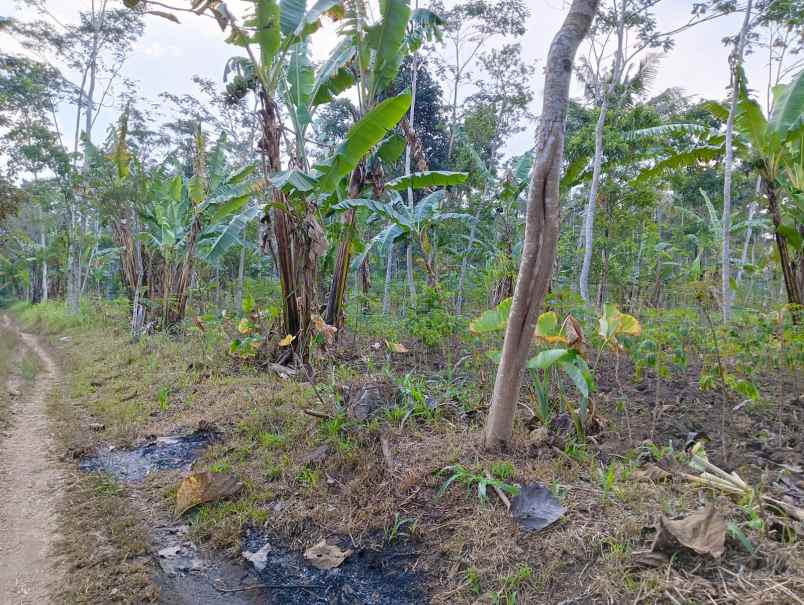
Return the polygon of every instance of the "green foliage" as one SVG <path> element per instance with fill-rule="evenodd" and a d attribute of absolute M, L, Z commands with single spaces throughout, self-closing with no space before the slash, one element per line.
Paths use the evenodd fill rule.
<path fill-rule="evenodd" d="M 519 493 L 519 488 L 498 479 L 488 477 L 485 473 L 473 471 L 459 464 L 455 464 L 444 468 L 439 473 L 443 475 L 449 475 L 448 479 L 442 485 L 436 494 L 441 498 L 454 482 L 465 487 L 471 492 L 474 485 L 476 487 L 477 495 L 482 503 L 488 502 L 488 488 L 492 486 L 512 496 Z"/>
<path fill-rule="evenodd" d="M 459 325 L 459 321 L 450 308 L 450 304 L 441 291 L 427 287 L 419 295 L 415 305 L 410 311 L 406 319 L 406 325 L 411 335 L 419 339 L 426 347 L 433 349 L 443 344 L 445 340 L 455 334 Z"/>

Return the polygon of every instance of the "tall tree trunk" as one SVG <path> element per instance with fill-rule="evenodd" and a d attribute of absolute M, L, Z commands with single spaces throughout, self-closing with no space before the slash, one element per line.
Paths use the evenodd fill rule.
<path fill-rule="evenodd" d="M 411 63 L 413 72 L 411 76 L 411 90 L 412 98 L 409 113 L 409 127 L 410 131 L 415 132 L 415 118 L 416 98 L 418 74 L 418 59 L 416 54 L 414 54 Z M 412 250 L 409 246 L 406 256 L 406 261 L 407 265 L 406 272 L 408 283 L 408 287 L 411 298 L 415 303 L 416 295 L 416 288 L 414 278 L 414 270 Z M 407 143 L 405 153 L 405 176 L 411 175 L 411 161 L 413 153 L 413 144 L 411 137 L 407 137 Z M 412 187 L 407 187 L 408 206 L 412 210 L 415 204 L 414 196 Z"/>
<path fill-rule="evenodd" d="M 482 200 L 475 214 L 475 220 L 471 226 L 469 240 L 462 261 L 457 288 L 456 307 L 456 315 L 461 315 L 464 299 L 465 278 L 468 268 L 469 256 L 475 244 L 476 232 L 477 226 L 482 209 Z M 481 200 L 485 198 L 485 193 Z"/>
<path fill-rule="evenodd" d="M 603 136 L 608 106 L 608 95 L 603 99 L 595 131 L 595 147 L 593 163 L 593 173 L 584 218 L 584 255 L 579 284 L 580 293 L 583 300 L 588 303 L 590 302 L 589 289 L 589 277 L 592 259 L 593 247 L 594 219 L 598 192 L 599 188 L 603 149 Z"/>
<path fill-rule="evenodd" d="M 393 242 L 389 242 L 386 260 L 386 272 L 384 285 L 383 304 L 383 314 L 388 315 L 390 312 L 390 307 L 391 303 L 390 299 L 394 260 L 394 246 Z"/>
<path fill-rule="evenodd" d="M 750 25 L 750 20 L 753 0 L 748 0 L 743 23 L 733 55 L 730 57 L 732 86 L 732 96 L 726 125 L 725 140 L 725 147 L 726 153 L 724 166 L 722 230 L 721 271 L 721 291 L 723 314 L 723 321 L 727 322 L 731 320 L 732 294 L 730 279 L 730 257 L 731 203 L 732 175 L 734 158 L 733 143 L 733 131 L 741 85 L 739 75 L 743 60 L 744 48 Z"/>
<path fill-rule="evenodd" d="M 43 254 L 41 272 L 42 292 L 41 303 L 48 303 L 48 266 L 47 253 L 46 232 L 45 223 L 40 211 L 40 220 L 42 221 L 40 227 L 40 246 Z"/>
<path fill-rule="evenodd" d="M 235 308 L 237 312 L 241 312 L 244 294 L 244 279 L 245 271 L 246 249 L 246 241 L 242 244 L 239 259 L 237 281 L 235 295 Z M 244 235 L 244 241 L 245 239 L 245 233 Z"/>
<path fill-rule="evenodd" d="M 752 239 L 753 231 L 751 223 L 756 213 L 758 207 L 757 202 L 753 201 L 749 204 L 748 211 L 748 226 L 742 250 L 740 264 L 736 278 L 737 284 L 741 283 L 743 276 L 745 267 L 748 261 L 749 246 L 750 246 Z M 758 196 L 761 191 L 762 181 L 761 177 L 757 177 L 755 194 Z"/>
<path fill-rule="evenodd" d="M 619 83 L 623 69 L 624 58 L 625 28 L 628 0 L 622 0 L 622 5 L 618 13 L 617 31 L 618 45 L 609 82 L 602 89 L 602 96 L 599 115 L 595 131 L 595 146 L 593 164 L 593 172 L 585 214 L 584 227 L 584 258 L 579 283 L 579 289 L 582 298 L 586 303 L 590 303 L 589 290 L 589 276 L 591 267 L 593 247 L 594 220 L 604 148 L 603 136 L 610 99 Z M 615 0 L 615 9 L 617 5 Z"/>
<path fill-rule="evenodd" d="M 522 379 L 522 375 L 539 312 L 548 288 L 557 248 L 560 220 L 559 184 L 564 145 L 564 132 L 574 58 L 579 45 L 588 32 L 600 0 L 573 0 L 570 10 L 561 28 L 552 41 L 547 61 L 542 110 L 534 154 L 535 158 L 530 185 L 523 252 L 489 411 L 484 431 L 484 443 L 486 450 L 511 446 L 514 413 Z"/>

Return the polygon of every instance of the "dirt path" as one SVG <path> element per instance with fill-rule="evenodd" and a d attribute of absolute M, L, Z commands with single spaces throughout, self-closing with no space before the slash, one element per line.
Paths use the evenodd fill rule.
<path fill-rule="evenodd" d="M 26 350 L 37 356 L 39 368 L 34 381 L 27 384 L 15 369 L 4 387 L 10 394 L 10 426 L 4 434 L 0 434 L 0 601 L 5 605 L 50 604 L 49 588 L 56 578 L 51 549 L 57 537 L 56 507 L 62 491 L 64 475 L 54 452 L 54 441 L 46 411 L 48 397 L 61 379 L 56 363 L 33 335 L 19 332 L 19 360 Z M 15 329 L 5 315 L 2 322 L 7 329 Z"/>

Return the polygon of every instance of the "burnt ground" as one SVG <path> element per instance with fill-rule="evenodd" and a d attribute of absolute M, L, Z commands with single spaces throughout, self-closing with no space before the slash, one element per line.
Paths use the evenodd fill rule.
<path fill-rule="evenodd" d="M 802 476 L 800 437 L 802 401 L 795 374 L 766 372 L 757 381 L 763 400 L 749 405 L 730 394 L 725 406 L 726 456 L 721 455 L 723 393 L 699 390 L 700 362 L 674 369 L 658 384 L 649 370 L 637 381 L 630 361 L 603 354 L 596 375 L 599 388 L 594 398 L 600 425 L 585 446 L 574 447 L 557 435 L 535 442 L 530 432 L 529 395 L 525 388 L 512 451 L 492 456 L 480 448 L 480 430 L 494 373 L 470 351 L 454 356 L 449 379 L 432 379 L 449 366 L 443 356 L 417 352 L 406 358 L 373 351 L 363 343 L 339 352 L 337 364 L 317 371 L 314 384 L 233 366 L 212 355 L 197 360 L 200 344 L 193 340 L 125 344 L 123 334 L 73 333 L 52 343 L 62 355 L 70 381 L 66 396 L 75 415 L 64 421 L 75 428 L 63 439 L 77 470 L 77 455 L 153 443 L 153 436 L 190 435 L 201 421 L 215 426 L 220 438 L 199 451 L 192 468 L 236 473 L 247 487 L 237 500 L 202 506 L 180 522 L 169 518 L 177 483 L 189 467 L 157 470 L 136 484 L 93 473 L 78 475 L 73 501 L 88 502 L 82 513 L 100 527 L 89 533 L 87 523 L 65 513 L 66 553 L 77 565 L 63 602 L 180 602 L 196 588 L 227 602 L 391 604 L 424 603 L 800 603 L 804 598 L 804 561 L 800 522 L 679 479 L 652 482 L 636 475 L 657 449 L 642 447 L 646 440 L 681 451 L 692 433 L 708 436 L 709 459 L 780 498 L 796 499 Z M 658 515 L 683 516 L 699 509 L 711 502 L 726 519 L 740 528 L 752 550 L 730 533 L 720 560 L 680 550 L 669 564 L 650 569 L 636 565 L 634 553 L 649 548 Z M 459 483 L 438 494 L 449 474 L 442 469 L 458 463 L 476 473 L 504 474 L 510 484 L 541 483 L 551 488 L 568 512 L 547 530 L 535 534 L 518 527 L 493 491 L 485 501 Z M 373 382 L 388 384 L 387 367 L 396 381 L 408 374 L 419 376 L 424 404 L 409 414 L 380 413 L 360 422 L 338 413 L 349 408 L 343 393 Z M 319 572 L 305 562 L 302 552 L 322 539 L 355 551 L 338 570 Z M 269 565 L 260 573 L 241 555 L 270 543 Z M 160 560 L 159 550 L 179 547 L 178 570 Z M 101 563 L 114 571 L 114 584 L 94 572 Z M 273 587 L 225 594 L 218 589 L 251 588 L 262 583 Z M 116 588 L 115 600 L 93 600 L 85 595 L 107 595 Z M 600 477 L 613 467 L 615 479 L 607 485 Z M 90 423 L 104 423 L 104 431 L 88 432 Z M 168 409 L 160 392 L 171 384 Z M 114 509 L 116 518 L 97 522 Z M 312 407 L 326 418 L 304 413 Z"/>

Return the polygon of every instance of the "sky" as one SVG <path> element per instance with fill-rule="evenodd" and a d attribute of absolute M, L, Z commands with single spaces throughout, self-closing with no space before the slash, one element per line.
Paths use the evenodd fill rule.
<path fill-rule="evenodd" d="M 145 34 L 137 43 L 123 69 L 126 78 L 136 81 L 139 94 L 156 102 L 161 91 L 180 95 L 197 91 L 191 79 L 195 74 L 220 82 L 227 59 L 241 50 L 226 44 L 223 35 L 214 20 L 186 14 L 180 16 L 181 25 L 153 16 L 147 17 Z M 728 49 L 722 43 L 723 37 L 736 34 L 742 24 L 742 14 L 735 14 L 702 24 L 675 36 L 675 47 L 662 58 L 658 76 L 650 93 L 657 94 L 670 87 L 678 87 L 694 97 L 723 99 L 728 81 Z M 527 24 L 527 34 L 520 39 L 525 60 L 536 66 L 532 87 L 535 95 L 531 113 L 539 114 L 543 81 L 543 67 L 551 39 L 565 15 L 567 3 L 563 0 L 528 0 L 531 15 Z M 658 31 L 670 31 L 690 20 L 692 0 L 662 0 L 657 9 Z M 745 65 L 749 80 L 763 101 L 768 71 L 767 59 L 759 49 L 756 54 L 748 56 Z M 48 9 L 62 22 L 75 21 L 79 10 L 90 5 L 91 0 L 47 0 Z M 322 60 L 335 41 L 333 27 L 326 25 L 314 36 L 313 59 Z M 24 1 L 0 0 L 0 16 L 26 19 L 34 17 L 34 12 Z M 515 156 L 532 146 L 533 132 L 532 127 L 509 140 L 506 153 Z M 119 108 L 111 107 L 99 120 L 96 132 L 102 132 L 119 113 Z M 7 35 L 0 34 L 0 52 L 19 52 L 20 46 Z M 228 5 L 235 14 L 240 14 L 249 3 L 238 0 L 229 0 Z M 62 111 L 66 140 L 73 140 L 66 113 Z M 188 0 L 167 0 L 177 6 L 188 6 Z M 581 90 L 577 83 L 572 88 L 578 96 Z"/>

